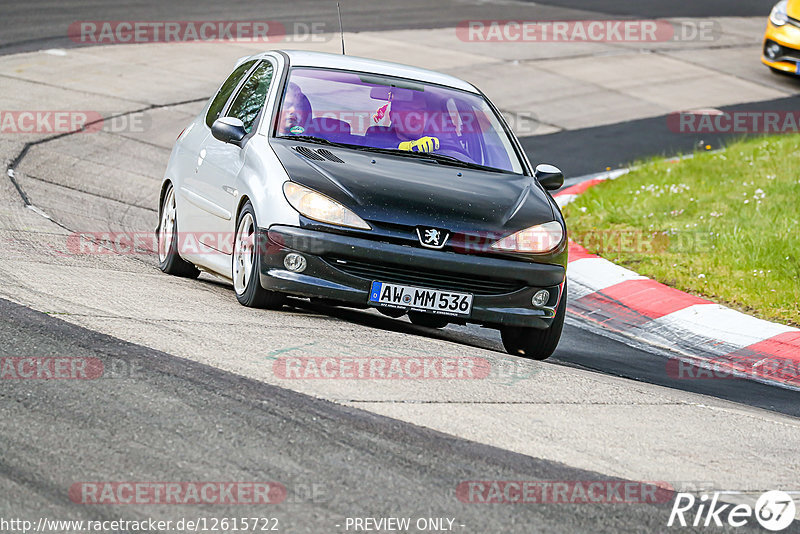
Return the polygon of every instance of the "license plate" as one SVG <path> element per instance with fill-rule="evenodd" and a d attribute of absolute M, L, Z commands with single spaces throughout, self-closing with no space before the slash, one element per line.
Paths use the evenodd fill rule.
<path fill-rule="evenodd" d="M 469 316 L 472 308 L 473 295 L 463 293 L 385 283 L 374 281 L 371 287 L 369 302 L 375 305 L 415 311 L 423 311 L 435 314 L 453 316 Z"/>

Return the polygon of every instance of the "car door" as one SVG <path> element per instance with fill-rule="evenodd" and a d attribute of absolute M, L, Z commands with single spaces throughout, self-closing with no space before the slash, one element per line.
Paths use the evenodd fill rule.
<path fill-rule="evenodd" d="M 250 60 L 237 66 L 222 85 L 211 102 L 203 119 L 195 123 L 191 129 L 185 132 L 181 149 L 185 154 L 181 161 L 180 167 L 182 171 L 180 179 L 179 210 L 179 226 L 182 232 L 186 232 L 199 237 L 206 233 L 217 231 L 224 227 L 230 211 L 224 207 L 225 203 L 220 205 L 213 184 L 208 181 L 212 176 L 199 173 L 208 155 L 208 146 L 211 141 L 216 141 L 211 134 L 211 126 L 215 120 L 221 116 L 236 93 L 237 88 L 244 83 L 247 74 L 255 67 L 257 60 Z M 212 241 L 205 236 L 203 241 Z"/>
<path fill-rule="evenodd" d="M 238 175 L 243 165 L 248 147 L 247 141 L 257 127 L 257 120 L 264 106 L 275 68 L 271 62 L 264 60 L 251 72 L 223 115 L 241 119 L 248 135 L 244 139 L 241 147 L 220 141 L 210 135 L 204 143 L 203 159 L 197 173 L 197 183 L 199 191 L 211 205 L 207 208 L 211 213 L 208 227 L 198 238 L 203 244 L 227 253 L 231 253 L 236 205 L 238 199 L 236 184 Z"/>

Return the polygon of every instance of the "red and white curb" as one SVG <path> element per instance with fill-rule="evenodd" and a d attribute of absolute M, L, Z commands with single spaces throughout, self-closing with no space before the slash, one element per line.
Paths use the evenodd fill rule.
<path fill-rule="evenodd" d="M 572 315 L 600 326 L 615 333 L 666 349 L 677 356 L 666 363 L 665 373 L 674 378 L 694 379 L 717 378 L 743 378 L 800 389 L 800 329 L 765 321 L 672 288 L 590 253 L 580 245 L 570 241 L 568 273 L 569 285 L 569 310 Z M 553 195 L 562 208 L 592 186 L 628 173 L 628 168 L 594 175 Z"/>

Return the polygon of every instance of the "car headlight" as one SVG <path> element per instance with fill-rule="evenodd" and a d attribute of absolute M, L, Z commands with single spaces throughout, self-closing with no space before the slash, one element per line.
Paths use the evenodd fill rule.
<path fill-rule="evenodd" d="M 361 218 L 343 205 L 316 191 L 289 181 L 284 183 L 283 189 L 286 199 L 293 208 L 303 215 L 313 220 L 336 225 L 367 230 L 371 230 L 370 226 Z"/>
<path fill-rule="evenodd" d="M 787 8 L 787 0 L 782 0 L 775 5 L 771 11 L 769 19 L 772 24 L 776 26 L 781 26 L 785 25 L 788 21 Z"/>
<path fill-rule="evenodd" d="M 564 233 L 561 223 L 554 221 L 531 227 L 501 239 L 494 243 L 491 248 L 497 250 L 517 252 L 536 253 L 544 253 L 549 252 L 556 248 L 563 241 Z"/>

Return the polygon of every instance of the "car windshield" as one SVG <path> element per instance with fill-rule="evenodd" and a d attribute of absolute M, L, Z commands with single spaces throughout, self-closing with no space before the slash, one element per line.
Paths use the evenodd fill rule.
<path fill-rule="evenodd" d="M 522 164 L 496 114 L 481 95 L 443 86 L 412 80 L 359 72 L 297 67 L 291 70 L 286 86 L 275 132 L 276 137 L 297 136 L 313 141 L 315 137 L 329 142 L 408 153 L 426 153 L 441 157 L 436 160 L 478 166 L 515 173 L 522 173 Z"/>

